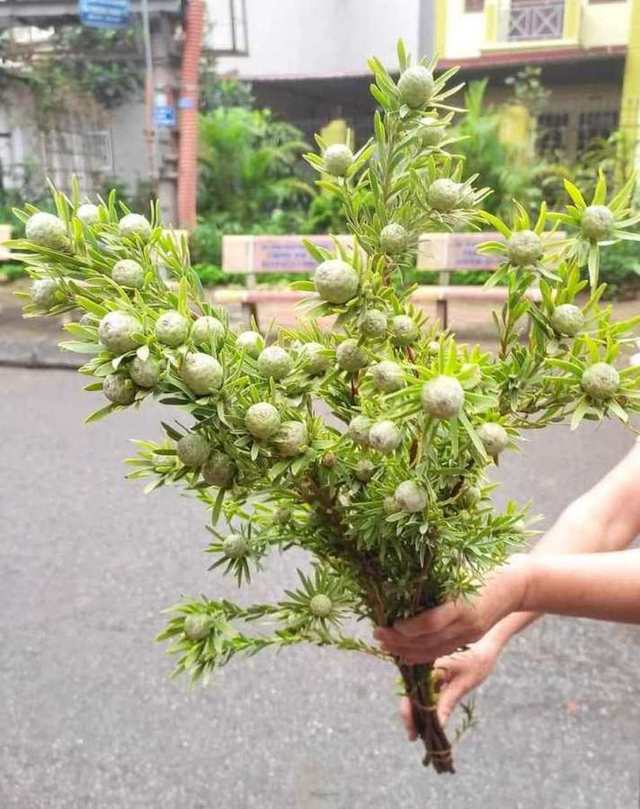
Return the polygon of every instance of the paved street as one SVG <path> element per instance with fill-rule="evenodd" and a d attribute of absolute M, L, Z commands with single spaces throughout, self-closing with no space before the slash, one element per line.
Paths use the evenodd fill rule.
<path fill-rule="evenodd" d="M 206 571 L 204 516 L 198 504 L 165 490 L 145 498 L 140 484 L 124 481 L 121 460 L 129 452 L 128 437 L 157 437 L 160 412 L 152 407 L 84 428 L 81 418 L 97 406 L 95 394 L 81 393 L 82 379 L 68 371 L 34 371 L 0 368 L 0 428 L 2 452 L 0 510 L 0 809 L 446 809 L 626 809 L 637 806 L 640 765 L 640 630 L 550 618 L 515 642 L 478 698 L 479 726 L 457 749 L 458 776 L 441 778 L 420 768 L 418 750 L 405 742 L 397 720 L 393 671 L 382 664 L 327 650 L 300 648 L 231 665 L 212 687 L 189 690 L 185 681 L 169 681 L 170 661 L 152 637 L 164 623 L 159 610 L 177 601 L 182 593 L 234 596 L 234 584 Z M 534 510 L 552 519 L 570 499 L 598 478 L 633 442 L 617 424 L 570 432 L 560 427 L 533 436 L 521 453 L 506 460 L 498 474 L 506 483 L 503 493 L 534 501 Z M 281 556 L 253 584 L 256 598 L 275 597 L 292 581 L 294 560 Z"/>

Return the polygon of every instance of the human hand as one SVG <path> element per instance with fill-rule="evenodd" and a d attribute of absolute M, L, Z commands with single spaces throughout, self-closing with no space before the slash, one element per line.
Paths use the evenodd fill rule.
<path fill-rule="evenodd" d="M 436 660 L 433 668 L 438 673 L 439 691 L 437 710 L 439 720 L 443 726 L 459 702 L 470 692 L 484 682 L 494 669 L 501 650 L 500 645 L 485 637 L 464 651 Z M 401 717 L 410 741 L 414 741 L 417 737 L 410 701 L 408 697 L 402 697 L 400 705 Z"/>
<path fill-rule="evenodd" d="M 392 627 L 377 627 L 373 634 L 384 650 L 410 665 L 429 663 L 483 637 L 490 628 L 509 613 L 518 611 L 525 597 L 529 565 L 527 555 L 518 555 L 511 558 L 507 564 L 493 572 L 478 593 L 470 599 L 453 601 L 425 611 L 411 618 L 397 621 Z"/>

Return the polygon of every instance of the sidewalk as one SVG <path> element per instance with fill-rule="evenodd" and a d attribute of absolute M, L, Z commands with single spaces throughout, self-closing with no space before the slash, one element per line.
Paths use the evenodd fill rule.
<path fill-rule="evenodd" d="M 0 365 L 12 365 L 29 367 L 76 368 L 85 361 L 81 355 L 60 351 L 56 345 L 61 339 L 65 339 L 61 318 L 35 318 L 23 319 L 21 311 L 21 301 L 15 297 L 15 292 L 28 286 L 24 281 L 0 286 Z M 492 308 L 485 303 L 453 302 L 449 304 L 450 327 L 462 341 L 478 342 L 490 346 L 494 341 L 495 328 L 491 315 Z M 294 307 L 287 304 L 264 304 L 259 308 L 260 326 L 265 330 L 272 324 L 279 326 L 294 327 L 299 317 Z M 617 320 L 626 319 L 640 313 L 640 300 L 614 303 L 614 315 Z M 240 306 L 229 306 L 230 322 L 235 329 L 247 326 Z M 422 307 L 428 317 L 436 320 L 435 302 Z"/>

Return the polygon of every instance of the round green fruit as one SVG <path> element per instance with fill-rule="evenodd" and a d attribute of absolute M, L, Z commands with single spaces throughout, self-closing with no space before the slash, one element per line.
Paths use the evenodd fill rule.
<path fill-rule="evenodd" d="M 367 354 L 355 339 L 349 338 L 340 343 L 336 351 L 336 359 L 340 368 L 351 373 L 355 372 L 365 367 L 368 362 Z"/>
<path fill-rule="evenodd" d="M 620 383 L 620 377 L 618 371 L 612 366 L 603 362 L 599 362 L 587 368 L 582 375 L 581 382 L 581 386 L 585 393 L 594 399 L 599 400 L 603 400 L 611 398 L 618 390 Z"/>
<path fill-rule="evenodd" d="M 431 71 L 422 65 L 417 65 L 407 68 L 401 75 L 398 82 L 398 90 L 400 94 L 401 101 L 413 109 L 424 107 L 433 95 L 435 87 L 434 77 Z"/>
<path fill-rule="evenodd" d="M 321 618 L 327 618 L 331 613 L 333 609 L 333 604 L 330 598 L 326 594 L 319 593 L 312 597 L 309 603 L 310 612 L 316 617 Z"/>
<path fill-rule="evenodd" d="M 88 226 L 93 225 L 99 222 L 100 216 L 99 207 L 93 204 L 86 203 L 78 207 L 75 216 L 81 221 L 83 225 Z"/>
<path fill-rule="evenodd" d="M 327 355 L 325 347 L 322 344 L 315 342 L 304 343 L 300 350 L 300 354 L 303 358 L 305 371 L 312 375 L 320 375 L 326 372 L 332 364 L 331 357 Z"/>
<path fill-rule="evenodd" d="M 145 359 L 135 356 L 129 367 L 129 374 L 132 380 L 140 387 L 146 389 L 152 389 L 158 382 L 162 372 L 161 362 L 150 356 Z"/>
<path fill-rule="evenodd" d="M 238 348 L 243 351 L 252 358 L 257 359 L 265 347 L 265 341 L 260 333 L 253 331 L 244 331 L 238 335 L 236 343 Z"/>
<path fill-rule="evenodd" d="M 125 259 L 117 262 L 112 269 L 111 278 L 120 286 L 137 289 L 142 289 L 144 285 L 145 275 L 144 269 L 137 261 Z"/>
<path fill-rule="evenodd" d="M 265 440 L 270 438 L 277 433 L 281 426 L 281 422 L 279 414 L 277 410 L 272 404 L 265 402 L 260 402 L 250 406 L 247 411 L 245 417 L 245 426 L 248 432 L 254 437 L 261 440 Z"/>
<path fill-rule="evenodd" d="M 100 341 L 106 349 L 117 355 L 127 353 L 140 345 L 143 340 L 141 323 L 133 316 L 123 311 L 116 310 L 105 315 L 100 322 L 98 329 L 98 336 Z"/>
<path fill-rule="evenodd" d="M 584 316 L 580 308 L 572 304 L 561 304 L 554 309 L 550 321 L 553 328 L 557 333 L 567 336 L 574 337 L 583 329 L 585 322 Z"/>
<path fill-rule="evenodd" d="M 188 339 L 190 328 L 190 322 L 185 316 L 174 310 L 167 310 L 160 315 L 156 321 L 155 328 L 155 333 L 159 342 L 169 347 L 176 348 L 183 344 Z"/>
<path fill-rule="evenodd" d="M 386 455 L 393 453 L 400 445 L 402 440 L 401 432 L 395 424 L 389 420 L 384 420 L 373 424 L 369 432 L 369 445 L 374 449 Z"/>
<path fill-rule="evenodd" d="M 384 227 L 380 233 L 380 246 L 382 251 L 389 255 L 395 255 L 403 252 L 407 247 L 409 235 L 407 231 L 402 225 L 395 223 L 390 223 Z"/>
<path fill-rule="evenodd" d="M 289 524 L 292 518 L 293 514 L 291 509 L 285 506 L 278 506 L 275 511 L 273 515 L 273 520 L 275 524 L 281 525 L 285 525 Z"/>
<path fill-rule="evenodd" d="M 267 378 L 272 378 L 277 381 L 283 379 L 291 373 L 293 366 L 293 361 L 289 353 L 282 347 L 276 345 L 265 348 L 260 354 L 257 361 L 258 369 L 261 375 Z"/>
<path fill-rule="evenodd" d="M 391 325 L 392 336 L 395 343 L 402 346 L 410 345 L 418 339 L 419 335 L 419 330 L 414 320 L 409 315 L 398 315 L 392 318 Z"/>
<path fill-rule="evenodd" d="M 144 241 L 148 240 L 151 234 L 152 230 L 150 222 L 142 215 L 132 213 L 126 215 L 120 219 L 118 226 L 120 236 L 127 238 L 137 237 Z"/>
<path fill-rule="evenodd" d="M 185 617 L 183 627 L 184 632 L 188 639 L 192 641 L 198 641 L 203 639 L 209 635 L 212 625 L 212 621 L 210 616 L 203 614 L 192 613 Z"/>
<path fill-rule="evenodd" d="M 395 491 L 394 496 L 396 504 L 400 510 L 412 513 L 422 512 L 425 508 L 427 503 L 427 492 L 412 480 L 408 480 L 399 484 Z"/>
<path fill-rule="evenodd" d="M 48 309 L 54 306 L 57 301 L 58 295 L 58 284 L 55 279 L 47 278 L 42 278 L 34 281 L 31 286 L 31 298 L 33 303 L 41 309 Z"/>
<path fill-rule="evenodd" d="M 339 259 L 331 259 L 321 263 L 316 269 L 314 275 L 314 283 L 319 296 L 327 302 L 335 304 L 344 304 L 357 294 L 359 283 L 359 276 L 355 269 L 349 264 Z"/>
<path fill-rule="evenodd" d="M 512 265 L 522 267 L 536 264 L 543 255 L 543 245 L 540 236 L 532 230 L 521 230 L 513 233 L 508 243 L 507 248 L 509 260 Z"/>
<path fill-rule="evenodd" d="M 202 466 L 201 471 L 202 476 L 206 483 L 213 486 L 226 489 L 232 485 L 237 473 L 237 468 L 235 463 L 229 456 L 222 452 L 217 451 L 210 454 Z"/>
<path fill-rule="evenodd" d="M 593 205 L 587 207 L 584 211 L 581 218 L 581 227 L 583 235 L 591 241 L 596 242 L 608 239 L 611 235 L 615 224 L 615 217 L 611 210 L 607 207 L 602 205 Z"/>
<path fill-rule="evenodd" d="M 464 403 L 464 391 L 459 381 L 451 376 L 442 375 L 434 378 L 424 384 L 421 391 L 421 401 L 423 409 L 429 415 L 441 419 L 452 419 L 459 415 Z"/>
<path fill-rule="evenodd" d="M 224 338 L 226 331 L 224 324 L 214 316 L 199 316 L 193 324 L 191 328 L 191 338 L 195 345 L 199 347 L 210 344 L 213 339 L 214 344 L 218 343 Z"/>
<path fill-rule="evenodd" d="M 331 144 L 324 152 L 324 167 L 326 172 L 334 176 L 344 177 L 353 163 L 354 157 L 350 148 L 344 144 Z"/>
<path fill-rule="evenodd" d="M 358 415 L 351 420 L 347 429 L 347 434 L 352 441 L 357 444 L 364 447 L 368 445 L 369 439 L 369 432 L 372 424 L 371 419 L 363 415 Z"/>
<path fill-rule="evenodd" d="M 383 509 L 384 513 L 388 515 L 396 513 L 399 509 L 399 508 L 394 496 L 390 495 L 384 498 L 383 503 Z"/>
<path fill-rule="evenodd" d="M 186 466 L 190 468 L 198 468 L 204 464 L 209 455 L 211 448 L 207 439 L 201 433 L 188 433 L 178 440 L 176 444 L 176 454 L 180 461 Z"/>
<path fill-rule="evenodd" d="M 471 508 L 477 504 L 482 498 L 481 488 L 469 485 L 464 488 L 461 494 L 460 500 L 462 505 L 466 508 Z"/>
<path fill-rule="evenodd" d="M 285 421 L 282 424 L 274 440 L 275 445 L 279 456 L 283 458 L 290 458 L 302 454 L 306 451 L 308 444 L 308 435 L 306 426 L 303 422 L 297 421 Z"/>
<path fill-rule="evenodd" d="M 460 200 L 461 187 L 459 183 L 446 178 L 442 178 L 434 181 L 429 188 L 427 195 L 427 199 L 430 206 L 435 210 L 442 213 L 446 213 L 451 211 L 458 207 Z"/>
<path fill-rule="evenodd" d="M 363 336 L 373 339 L 381 339 L 385 337 L 387 329 L 388 323 L 387 317 L 385 313 L 379 310 L 373 309 L 369 309 L 363 317 L 360 323 L 360 329 Z"/>
<path fill-rule="evenodd" d="M 444 139 L 446 134 L 446 127 L 436 118 L 427 116 L 420 119 L 419 128 L 421 141 L 424 146 L 433 148 L 439 146 Z"/>
<path fill-rule="evenodd" d="M 241 559 L 247 556 L 250 549 L 249 544 L 246 538 L 240 534 L 229 534 L 223 541 L 223 551 L 225 556 L 230 559 L 235 560 Z"/>
<path fill-rule="evenodd" d="M 136 394 L 136 388 L 131 379 L 120 374 L 110 374 L 103 379 L 103 392 L 105 396 L 110 402 L 120 405 L 129 405 L 134 401 Z"/>
<path fill-rule="evenodd" d="M 354 473 L 356 478 L 361 482 L 365 483 L 369 482 L 375 473 L 376 469 L 376 466 L 371 460 L 363 459 L 356 464 L 355 472 Z"/>
<path fill-rule="evenodd" d="M 509 437 L 507 431 L 500 424 L 493 422 L 486 422 L 479 426 L 477 433 L 488 455 L 495 458 L 506 448 L 509 442 Z"/>
<path fill-rule="evenodd" d="M 384 360 L 371 367 L 370 372 L 374 387 L 381 392 L 388 393 L 400 390 L 405 386 L 405 381 L 402 367 L 398 363 L 388 360 Z"/>
<path fill-rule="evenodd" d="M 224 374 L 222 366 L 216 359 L 205 353 L 195 352 L 187 355 L 184 359 L 180 369 L 180 377 L 190 390 L 197 395 L 206 395 L 218 390 L 222 386 Z"/>
<path fill-rule="evenodd" d="M 43 212 L 39 212 L 31 216 L 27 221 L 25 228 L 25 233 L 26 239 L 40 246 L 56 251 L 64 250 L 68 246 L 69 240 L 65 223 L 58 217 L 52 214 Z"/>

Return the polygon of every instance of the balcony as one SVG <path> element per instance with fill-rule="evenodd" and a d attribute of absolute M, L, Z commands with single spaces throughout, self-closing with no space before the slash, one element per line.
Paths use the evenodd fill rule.
<path fill-rule="evenodd" d="M 578 44 L 582 7 L 582 0 L 495 0 L 485 3 L 485 31 L 486 41 L 483 49 L 494 50 L 502 50 L 534 48 L 574 45 Z"/>

